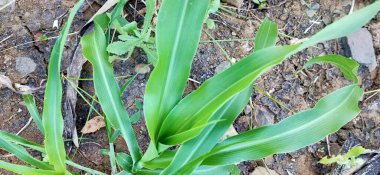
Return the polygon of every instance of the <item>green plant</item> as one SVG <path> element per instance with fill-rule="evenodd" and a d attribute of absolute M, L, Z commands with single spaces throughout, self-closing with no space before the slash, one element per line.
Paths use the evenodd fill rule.
<path fill-rule="evenodd" d="M 263 9 L 266 5 L 267 4 L 266 0 L 253 0 L 251 1 L 258 5 L 258 9 Z"/>
<path fill-rule="evenodd" d="M 364 161 L 363 160 L 357 157 L 364 153 L 365 153 L 366 149 L 360 146 L 357 146 L 352 148 L 346 153 L 347 154 L 334 156 L 330 158 L 324 157 L 319 161 L 319 163 L 324 164 L 330 164 L 337 163 L 341 165 L 344 165 L 355 166 L 359 163 Z"/>
<path fill-rule="evenodd" d="M 199 88 L 183 98 L 183 94 L 190 72 L 191 63 L 198 46 L 203 25 L 209 9 L 209 1 L 187 0 L 183 1 L 171 0 L 163 0 L 159 12 L 155 35 L 156 57 L 158 61 L 148 81 L 143 104 L 145 119 L 151 140 L 148 150 L 143 154 L 138 146 L 131 122 L 138 120 L 140 114 L 130 118 L 121 100 L 121 96 L 130 81 L 120 88 L 114 77 L 113 68 L 109 60 L 109 50 L 112 46 L 111 29 L 115 28 L 127 42 L 136 36 L 142 45 L 150 41 L 150 22 L 152 13 L 148 13 L 141 32 L 136 33 L 137 29 L 130 23 L 122 24 L 121 11 L 127 1 L 120 0 L 110 15 L 100 15 L 94 19 L 95 29 L 81 38 L 84 55 L 93 66 L 93 79 L 96 95 L 105 115 L 106 127 L 111 149 L 102 151 L 109 156 L 113 174 L 240 174 L 235 164 L 245 160 L 256 160 L 272 154 L 290 152 L 314 143 L 337 130 L 356 116 L 360 111 L 358 104 L 363 94 L 356 77 L 357 63 L 343 56 L 332 55 L 313 58 L 306 64 L 305 68 L 315 63 L 323 62 L 332 63 L 342 70 L 345 77 L 353 81 L 353 84 L 337 90 L 323 98 L 311 109 L 293 115 L 274 125 L 260 127 L 220 141 L 220 139 L 246 105 L 253 91 L 253 82 L 263 73 L 299 51 L 323 41 L 329 40 L 347 35 L 367 23 L 380 10 L 380 1 L 353 13 L 328 26 L 302 43 L 283 46 L 275 46 L 278 33 L 277 25 L 268 19 L 264 20 L 256 36 L 255 43 L 255 52 L 203 83 Z M 41 122 L 31 95 L 23 96 L 28 108 L 39 128 L 45 135 L 45 146 L 28 141 L 21 137 L 6 132 L 0 131 L 0 147 L 26 162 L 29 166 L 11 164 L 0 160 L 0 168 L 22 174 L 71 174 L 66 169 L 66 164 L 93 174 L 105 174 L 77 164 L 67 159 L 64 148 L 62 136 L 63 124 L 61 110 L 62 89 L 60 75 L 60 60 L 69 27 L 76 11 L 84 0 L 76 4 L 62 33 L 53 49 L 49 66 L 48 82 L 45 93 L 44 110 Z M 113 143 L 119 135 L 123 137 L 129 149 L 129 155 L 123 152 L 117 153 L 113 150 Z M 45 154 L 45 160 L 34 159 L 23 147 L 27 147 Z M 148 0 L 147 5 L 156 3 Z M 132 27 L 134 35 L 129 32 Z M 175 149 L 167 149 L 174 146 Z"/>

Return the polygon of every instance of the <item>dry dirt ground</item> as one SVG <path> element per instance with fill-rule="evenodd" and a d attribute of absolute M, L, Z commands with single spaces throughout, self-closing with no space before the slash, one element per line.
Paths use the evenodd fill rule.
<path fill-rule="evenodd" d="M 203 32 L 201 42 L 193 66 L 191 78 L 202 82 L 214 75 L 216 71 L 228 65 L 227 58 L 239 60 L 253 51 L 253 39 L 262 19 L 267 17 L 275 21 L 279 26 L 280 32 L 287 35 L 280 35 L 278 44 L 289 44 L 293 38 L 304 38 L 310 36 L 332 22 L 349 13 L 352 0 L 325 0 L 305 1 L 313 4 L 314 11 L 299 0 L 268 0 L 265 8 L 260 10 L 251 1 L 245 0 L 239 9 L 232 5 L 223 4 L 223 10 L 210 17 L 216 21 L 216 28 L 212 30 L 205 28 L 216 40 L 237 39 L 245 39 L 238 41 L 221 41 L 219 46 L 211 42 L 211 37 Z M 20 0 L 12 7 L 0 12 L 0 74 L 8 76 L 15 82 L 37 87 L 47 78 L 47 66 L 49 62 L 49 55 L 55 40 L 51 39 L 41 42 L 32 42 L 39 33 L 52 37 L 57 36 L 59 30 L 53 27 L 53 21 L 57 19 L 60 27 L 65 22 L 69 10 L 76 1 L 70 0 Z M 243 174 L 248 174 L 258 167 L 266 166 L 279 174 L 325 174 L 336 170 L 340 167 L 319 165 L 318 160 L 327 155 L 336 155 L 355 145 L 360 145 L 368 149 L 380 150 L 380 94 L 371 97 L 367 95 L 361 105 L 362 113 L 336 133 L 331 135 L 327 139 L 292 153 L 274 155 L 258 161 L 249 161 L 238 164 Z M 257 87 L 269 93 L 276 99 L 295 112 L 311 108 L 321 97 L 351 82 L 345 80 L 337 68 L 326 64 L 314 66 L 295 76 L 293 75 L 306 61 L 314 56 L 334 53 L 347 55 L 344 40 L 339 39 L 322 43 L 293 56 L 266 73 L 256 81 Z M 238 133 L 258 126 L 275 123 L 289 116 L 292 112 L 278 105 L 265 95 L 255 91 L 250 102 L 233 125 Z M 107 158 L 98 151 L 103 148 L 109 148 L 105 128 L 94 133 L 84 135 L 77 151 L 68 137 L 66 143 L 69 154 L 75 162 L 106 172 L 110 170 Z M 0 129 L 14 133 L 19 132 L 27 123 L 30 117 L 22 101 L 21 96 L 4 87 L 0 91 Z M 124 94 L 123 99 L 130 114 L 136 113 L 135 99 L 142 101 L 145 84 L 149 74 L 144 74 L 138 76 Z M 137 50 L 129 60 L 121 60 L 114 63 L 115 75 L 133 75 L 135 66 L 147 62 L 146 56 Z M 76 17 L 71 32 L 78 31 L 105 1 L 99 0 L 88 0 L 89 5 L 83 6 Z M 367 91 L 380 88 L 380 67 L 370 72 L 366 66 L 361 66 L 359 72 L 363 89 Z M 380 56 L 380 13 L 366 27 L 371 32 L 378 63 Z M 90 108 L 79 96 L 76 108 L 76 125 L 79 134 L 85 122 Z M 125 8 L 128 18 L 141 23 L 143 18 L 135 9 L 140 10 L 143 6 L 142 2 L 131 0 Z M 142 118 L 134 127 L 141 147 L 145 150 L 150 141 Z M 43 138 L 33 122 L 19 135 L 42 144 Z M 73 33 L 67 43 L 63 58 L 62 70 L 66 70 L 76 43 L 76 37 Z M 90 94 L 94 94 L 92 81 L 80 81 L 79 86 Z M 43 89 L 34 94 L 40 111 L 42 111 Z M 91 77 L 91 66 L 86 63 L 83 67 L 81 78 Z M 116 151 L 127 151 L 124 141 L 118 139 L 115 145 Z M 1 150 L 1 160 L 19 162 L 15 157 L 8 156 Z M 199 83 L 189 82 L 186 93 L 198 87 Z M 357 0 L 354 9 L 365 6 L 367 1 Z M 22 57 L 27 57 L 32 63 L 24 62 Z M 9 174 L 11 173 L 0 170 L 0 174 Z M 124 83 L 127 79 L 120 79 L 120 84 Z M 90 117 L 95 117 L 96 113 L 90 113 Z M 224 49 L 228 56 L 221 50 Z"/>

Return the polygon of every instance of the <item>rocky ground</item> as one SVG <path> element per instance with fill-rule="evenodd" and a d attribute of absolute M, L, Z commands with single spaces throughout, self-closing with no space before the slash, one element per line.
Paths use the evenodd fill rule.
<path fill-rule="evenodd" d="M 234 127 L 237 132 L 242 132 L 258 126 L 275 123 L 296 112 L 313 107 L 316 101 L 334 90 L 351 83 L 345 79 L 337 68 L 327 64 L 315 65 L 295 77 L 294 73 L 302 67 L 306 60 L 318 55 L 335 53 L 354 57 L 361 64 L 359 71 L 362 86 L 365 91 L 380 89 L 380 69 L 378 65 L 380 58 L 380 13 L 372 21 L 361 30 L 345 38 L 321 43 L 289 58 L 280 65 L 269 71 L 256 81 L 257 87 L 263 90 L 285 105 L 289 110 L 280 106 L 262 93 L 255 91 L 249 104 L 235 122 Z M 310 36 L 351 11 L 352 0 L 331 1 L 327 0 L 267 0 L 267 4 L 262 8 L 248 0 L 227 1 L 217 14 L 210 16 L 215 20 L 216 28 L 212 30 L 205 28 L 210 34 L 202 33 L 201 42 L 192 69 L 191 78 L 199 82 L 203 82 L 221 70 L 229 66 L 228 59 L 240 60 L 253 51 L 253 39 L 262 19 L 268 17 L 278 24 L 281 33 L 278 44 L 288 44 L 295 40 Z M 10 77 L 13 82 L 37 87 L 41 85 L 47 77 L 47 68 L 50 52 L 55 40 L 51 39 L 35 42 L 40 35 L 45 35 L 49 38 L 57 36 L 59 31 L 53 24 L 56 19 L 60 29 L 67 17 L 68 11 L 76 1 L 72 0 L 58 0 L 46 1 L 22 0 L 0 12 L 0 74 Z M 335 155 L 343 153 L 353 146 L 360 145 L 368 149 L 379 150 L 380 140 L 380 94 L 367 94 L 361 104 L 362 113 L 336 133 L 317 143 L 292 153 L 273 155 L 262 160 L 242 162 L 239 166 L 243 174 L 268 174 L 268 169 L 274 170 L 269 174 L 345 174 L 350 173 L 339 166 L 328 166 L 317 163 L 321 158 L 328 155 Z M 30 117 L 22 101 L 21 96 L 2 86 L 0 90 L 0 129 L 15 133 L 42 144 L 43 138 L 34 123 L 27 125 L 26 130 L 21 130 L 28 122 Z M 104 128 L 96 132 L 84 135 L 80 142 L 80 148 L 76 150 L 69 136 L 66 143 L 68 151 L 75 162 L 106 172 L 111 171 L 106 157 L 98 151 L 103 148 L 108 148 L 108 140 Z M 145 84 L 149 74 L 140 74 L 123 95 L 126 107 L 131 115 L 138 110 L 134 103 L 135 99 L 142 101 Z M 146 56 L 137 50 L 129 60 L 118 60 L 114 64 L 117 76 L 134 75 L 136 66 L 147 62 Z M 82 7 L 74 22 L 71 32 L 79 31 L 89 18 L 100 8 L 104 1 L 100 0 L 88 0 L 88 4 Z M 79 133 L 85 124 L 90 106 L 78 95 L 75 125 Z M 63 74 L 66 74 L 77 42 L 76 34 L 72 33 L 67 43 L 62 65 Z M 134 125 L 140 146 L 145 150 L 149 141 L 143 118 Z M 127 18 L 141 22 L 143 18 L 137 14 L 144 4 L 131 0 L 125 8 Z M 361 169 L 357 174 L 378 174 L 380 170 L 380 159 L 378 155 Z M 80 81 L 78 85 L 90 94 L 94 94 L 92 81 Z M 91 77 L 91 66 L 86 62 L 81 73 L 82 79 Z M 43 88 L 34 94 L 40 111 L 42 111 Z M 119 138 L 115 145 L 117 151 L 128 151 L 123 141 Z M 2 160 L 17 162 L 17 159 L 0 150 Z M 357 0 L 352 11 L 369 4 L 367 0 Z M 190 81 L 186 93 L 198 87 L 199 83 Z M 219 42 L 220 46 L 210 41 L 212 36 L 216 40 L 243 39 L 238 41 L 227 41 Z M 372 155 L 364 155 L 363 159 L 370 159 Z M 127 80 L 120 78 L 120 85 Z M 89 117 L 95 117 L 96 113 L 91 113 Z M 1 170 L 0 174 L 11 174 Z M 0 6 L 7 0 L 0 0 Z M 372 170 L 367 169 L 372 165 Z"/>

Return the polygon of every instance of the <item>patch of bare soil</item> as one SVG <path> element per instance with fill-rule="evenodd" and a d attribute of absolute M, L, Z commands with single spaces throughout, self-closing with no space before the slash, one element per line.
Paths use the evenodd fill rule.
<path fill-rule="evenodd" d="M 40 33 L 52 37 L 57 36 L 60 30 L 53 28 L 53 21 L 58 19 L 60 28 L 67 17 L 68 10 L 75 2 L 74 0 L 52 1 L 45 1 L 23 0 L 16 3 L 14 8 L 0 14 L 0 74 L 7 75 L 15 82 L 37 87 L 46 79 L 50 52 L 55 40 L 51 39 L 46 41 L 29 43 Z M 260 10 L 249 0 L 244 0 L 242 6 L 238 9 L 232 5 L 223 4 L 224 11 L 210 17 L 216 21 L 216 28 L 212 30 L 205 28 L 216 40 L 253 38 L 260 24 L 260 20 L 268 17 L 278 23 L 280 32 L 287 35 L 280 35 L 278 44 L 289 44 L 293 38 L 304 38 L 310 36 L 332 22 L 349 13 L 351 6 L 352 0 L 331 1 L 327 0 L 305 1 L 313 4 L 313 9 L 297 0 L 268 0 L 265 8 Z M 371 97 L 366 96 L 361 105 L 362 111 L 360 115 L 336 133 L 331 135 L 327 139 L 292 153 L 274 155 L 258 161 L 249 161 L 238 164 L 243 174 L 249 174 L 254 171 L 256 167 L 267 167 L 279 174 L 325 174 L 333 171 L 339 172 L 338 167 L 318 164 L 319 159 L 327 155 L 337 155 L 358 143 L 368 149 L 379 149 L 380 141 L 380 94 Z M 257 87 L 269 93 L 276 99 L 293 111 L 297 112 L 313 107 L 317 100 L 331 92 L 350 83 L 345 79 L 337 68 L 326 64 L 314 66 L 295 76 L 294 74 L 311 57 L 323 54 L 346 54 L 344 40 L 334 40 L 319 44 L 293 56 L 266 73 L 256 81 Z M 212 38 L 204 32 L 201 37 L 201 42 L 192 69 L 191 78 L 198 81 L 203 82 L 214 75 L 219 70 L 228 65 L 228 58 L 239 60 L 253 52 L 253 39 L 234 42 L 219 42 L 220 46 L 226 51 L 227 55 L 215 43 L 209 42 Z M 251 102 L 241 114 L 233 125 L 239 133 L 263 125 L 277 123 L 293 113 L 277 104 L 267 97 L 255 90 Z M 68 136 L 66 144 L 67 150 L 74 161 L 86 166 L 105 172 L 110 172 L 109 163 L 107 157 L 101 154 L 99 150 L 108 148 L 108 141 L 105 128 L 93 133 L 84 135 L 80 142 L 80 146 L 77 150 Z M 0 88 L 0 129 L 14 133 L 18 132 L 28 123 L 29 115 L 20 96 L 5 88 Z M 149 74 L 139 75 L 123 95 L 124 104 L 129 113 L 132 114 L 138 110 L 134 104 L 135 99 L 142 101 L 145 85 Z M 135 74 L 134 68 L 138 64 L 147 63 L 146 56 L 137 50 L 129 60 L 122 60 L 114 62 L 115 74 L 119 76 Z M 101 6 L 106 1 L 102 0 L 88 0 L 88 4 L 82 7 L 74 22 L 71 32 L 79 31 L 84 24 Z M 380 70 L 377 66 L 371 73 L 366 66 L 361 66 L 359 71 L 363 88 L 367 91 L 380 88 Z M 90 107 L 79 95 L 76 107 L 76 118 L 75 122 L 78 134 L 84 125 L 88 116 L 93 117 L 97 115 L 93 112 L 89 114 Z M 380 14 L 373 20 L 366 27 L 371 32 L 378 62 L 380 58 Z M 78 39 L 73 33 L 67 43 L 63 58 L 62 70 L 64 75 L 71 60 Z M 149 139 L 143 118 L 133 126 L 141 147 L 145 150 L 149 143 Z M 38 143 L 43 143 L 43 137 L 38 131 L 36 125 L 32 122 L 20 135 Z M 128 18 L 136 20 L 141 23 L 143 19 L 132 6 L 140 10 L 144 5 L 140 2 L 130 1 L 125 10 Z M 35 63 L 35 69 L 26 73 L 17 62 L 17 57 L 28 57 Z M 92 81 L 80 81 L 78 85 L 92 95 L 94 94 Z M 91 78 L 92 67 L 86 62 L 81 73 L 81 78 Z M 42 113 L 43 95 L 43 88 L 34 94 L 40 111 Z M 127 151 L 124 141 L 119 138 L 115 144 L 115 151 Z M 9 156 L 4 156 L 5 152 L 0 151 L 1 159 L 15 163 L 19 162 L 16 158 Z M 186 94 L 199 87 L 198 83 L 189 81 Z M 369 3 L 365 1 L 357 1 L 354 7 L 359 8 Z M 119 79 L 121 86 L 127 79 Z M 0 170 L 0 174 L 11 174 L 11 173 Z M 96 109 L 100 110 L 100 106 L 94 105 Z"/>

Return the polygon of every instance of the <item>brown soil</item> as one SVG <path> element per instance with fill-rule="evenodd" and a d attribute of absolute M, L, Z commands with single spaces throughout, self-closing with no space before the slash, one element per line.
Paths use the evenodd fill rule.
<path fill-rule="evenodd" d="M 31 43 L 12 48 L 17 45 L 35 40 L 34 35 L 40 32 L 45 34 L 49 37 L 57 36 L 59 31 L 52 28 L 54 20 L 58 18 L 61 27 L 64 22 L 69 9 L 74 4 L 75 0 L 51 1 L 43 1 L 26 0 L 17 2 L 15 9 L 7 12 L 0 12 L 0 41 L 4 38 L 12 36 L 0 44 L 0 73 L 8 76 L 15 82 L 37 87 L 47 76 L 47 67 L 49 60 L 49 55 L 55 40 Z M 277 23 L 281 32 L 295 38 L 304 38 L 310 36 L 320 30 L 328 24 L 345 15 L 349 12 L 351 5 L 351 0 L 332 1 L 328 0 L 315 0 L 321 7 L 312 18 L 305 13 L 309 9 L 298 0 L 285 1 L 281 0 L 268 0 L 267 8 L 260 10 L 249 0 L 245 0 L 242 8 L 238 11 L 232 8 L 226 7 L 236 14 L 231 14 L 222 11 L 222 15 L 211 15 L 216 22 L 216 29 L 212 30 L 206 29 L 216 39 L 253 38 L 261 20 L 268 17 Z M 316 101 L 330 92 L 350 83 L 342 75 L 338 69 L 330 65 L 316 65 L 306 70 L 304 75 L 292 76 L 308 59 L 314 56 L 333 53 L 344 54 L 342 39 L 319 44 L 289 58 L 280 65 L 269 71 L 256 81 L 258 87 L 268 92 L 275 98 L 292 110 L 297 112 L 313 107 Z M 355 138 L 359 138 L 359 143 L 367 149 L 379 149 L 380 141 L 380 95 L 376 95 L 370 98 L 366 96 L 364 101 L 361 105 L 362 111 L 360 115 L 336 133 L 329 136 L 329 144 L 324 140 L 292 153 L 274 155 L 258 161 L 249 161 L 238 164 L 243 174 L 249 174 L 258 166 L 264 166 L 264 163 L 279 174 L 326 174 L 336 167 L 318 165 L 319 159 L 328 154 L 328 149 L 332 155 L 337 155 L 344 144 Z M 256 91 L 252 96 L 252 104 L 247 106 L 234 124 L 236 131 L 242 132 L 261 125 L 275 123 L 293 114 L 286 109 L 281 107 L 265 96 Z M 109 163 L 107 157 L 101 154 L 100 149 L 108 149 L 108 141 L 105 128 L 94 133 L 85 135 L 77 152 L 70 139 L 66 143 L 68 152 L 75 162 L 105 172 L 110 172 Z M 29 121 L 29 115 L 26 108 L 22 102 L 21 96 L 6 88 L 0 88 L 0 129 L 14 133 L 18 132 Z M 191 78 L 203 82 L 214 75 L 216 67 L 224 61 L 227 61 L 226 57 L 218 46 L 209 42 L 201 42 L 198 52 L 193 64 Z M 142 101 L 144 89 L 148 75 L 139 75 L 123 95 L 126 109 L 132 115 L 137 109 L 133 102 L 136 98 Z M 241 41 L 237 42 L 220 42 L 230 57 L 239 60 L 252 52 L 253 41 Z M 136 51 L 130 60 L 114 62 L 116 75 L 131 75 L 135 74 L 134 68 L 137 64 L 146 63 L 147 59 L 140 51 Z M 105 1 L 99 0 L 87 0 L 91 5 L 84 6 L 76 18 L 71 31 L 78 31 Z M 380 88 L 380 68 L 371 73 L 364 65 L 359 69 L 362 85 L 365 91 L 376 89 Z M 15 70 L 15 57 L 30 57 L 38 65 L 35 71 L 23 77 Z M 79 134 L 86 120 L 89 107 L 78 95 L 76 110 L 77 117 L 76 124 Z M 366 26 L 373 35 L 376 54 L 380 59 L 380 14 Z M 141 147 L 144 151 L 149 143 L 149 139 L 143 118 L 133 126 Z M 36 126 L 33 122 L 19 135 L 39 143 L 43 143 L 43 137 L 39 132 Z M 62 70 L 66 70 L 76 42 L 76 38 L 73 34 L 67 43 L 63 59 Z M 142 19 L 131 7 L 135 6 L 135 1 L 130 1 L 125 10 L 129 18 L 134 19 L 141 23 Z M 94 95 L 93 84 L 89 81 L 81 81 L 79 86 Z M 43 89 L 34 94 L 40 111 L 42 112 L 43 94 Z M 119 138 L 115 145 L 116 152 L 127 151 L 124 141 Z M 88 63 L 84 65 L 81 78 L 91 77 L 91 67 Z M 280 35 L 279 44 L 289 44 L 291 39 Z M 1 157 L 0 159 L 15 163 L 19 162 L 15 157 Z M 196 88 L 200 85 L 190 81 L 187 92 Z M 312 26 L 309 31 L 305 32 L 311 25 L 311 20 L 320 20 L 324 20 Z M 364 1 L 357 1 L 356 7 L 361 7 L 368 3 Z M 201 41 L 211 40 L 204 32 L 201 37 Z M 137 2 L 137 11 L 143 7 L 142 2 Z M 0 170 L 0 174 L 11 174 L 11 173 Z M 127 79 L 121 79 L 120 84 L 124 83 Z M 0 154 L 7 154 L 1 150 Z M 90 116 L 97 115 L 93 112 Z"/>

